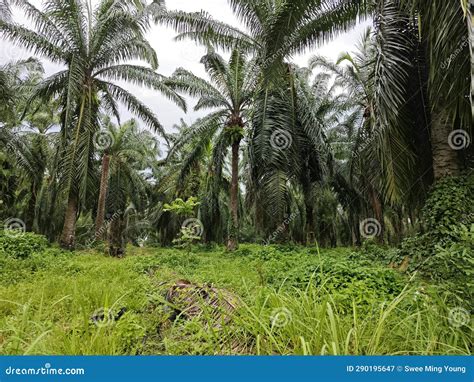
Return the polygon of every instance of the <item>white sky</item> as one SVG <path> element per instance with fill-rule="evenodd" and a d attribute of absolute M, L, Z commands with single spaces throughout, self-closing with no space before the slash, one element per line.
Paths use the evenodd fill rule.
<path fill-rule="evenodd" d="M 157 52 L 160 65 L 158 69 L 159 74 L 171 75 L 177 67 L 183 67 L 200 76 L 206 76 L 203 67 L 198 61 L 205 53 L 205 49 L 196 45 L 192 42 L 174 42 L 175 31 L 161 26 L 154 26 L 148 34 L 148 39 Z M 190 100 L 187 115 L 172 103 L 153 90 L 140 88 L 129 85 L 120 84 L 137 96 L 153 110 L 167 131 L 171 131 L 172 126 L 182 118 L 190 124 L 197 118 L 206 114 L 205 110 L 196 114 L 192 109 L 196 101 Z M 366 27 L 370 25 L 370 20 L 360 24 L 349 33 L 342 35 L 318 49 L 294 58 L 294 62 L 301 66 L 306 66 L 310 57 L 317 53 L 334 59 L 342 52 L 353 50 L 355 44 L 359 39 Z M 167 5 L 168 9 L 177 9 L 185 11 L 197 11 L 204 10 L 218 20 L 239 26 L 238 22 L 231 12 L 226 0 L 168 0 Z M 1 46 L 0 53 L 0 64 L 11 61 L 29 57 L 28 52 L 0 39 Z M 44 60 L 46 75 L 50 75 L 59 69 L 59 67 Z M 122 121 L 132 117 L 126 110 L 122 109 Z M 40 8 L 41 0 L 30 0 L 34 4 Z"/>

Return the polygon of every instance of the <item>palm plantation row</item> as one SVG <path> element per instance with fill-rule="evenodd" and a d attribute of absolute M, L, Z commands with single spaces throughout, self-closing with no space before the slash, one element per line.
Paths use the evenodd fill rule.
<path fill-rule="evenodd" d="M 40 8 L 25 0 L 0 1 L 2 37 L 32 52 L 34 59 L 6 64 L 0 69 L 2 186 L 0 212 L 3 219 L 16 218 L 24 220 L 27 230 L 38 232 L 67 248 L 108 239 L 112 256 L 121 255 L 127 242 L 169 245 L 180 233 L 184 219 L 198 218 L 204 242 L 225 243 L 229 251 L 237 249 L 239 241 L 318 243 L 324 246 L 359 244 L 367 237 L 394 244 L 423 227 L 421 211 L 432 186 L 472 169 L 472 109 L 469 11 L 467 1 L 380 0 L 274 1 L 229 0 L 230 7 L 242 24 L 242 30 L 213 19 L 209 14 L 166 10 L 163 2 L 103 0 L 95 7 L 83 0 L 49 0 Z M 170 78 L 157 74 L 159 52 L 155 52 L 144 35 L 156 23 L 176 29 L 178 40 L 189 39 L 208 48 L 201 62 L 207 73 L 206 80 L 180 67 Z M 209 110 L 209 114 L 189 126 L 182 120 L 175 134 L 167 133 L 152 109 L 118 83 L 125 82 L 155 90 L 187 112 L 186 96 L 196 99 L 195 110 Z M 315 49 L 369 16 L 375 25 L 364 33 L 354 51 L 341 54 L 336 63 L 315 54 L 304 69 L 292 63 L 292 56 Z M 45 79 L 39 59 L 46 59 L 63 66 L 62 70 Z M 21 10 L 30 20 L 31 29 L 16 23 L 11 9 Z M 168 205 L 198 199 L 184 215 Z M 119 104 L 127 107 L 138 119 L 121 123 Z M 375 232 L 366 232 L 366 222 L 375 224 Z M 168 146 L 166 152 L 159 153 L 160 141 Z"/>

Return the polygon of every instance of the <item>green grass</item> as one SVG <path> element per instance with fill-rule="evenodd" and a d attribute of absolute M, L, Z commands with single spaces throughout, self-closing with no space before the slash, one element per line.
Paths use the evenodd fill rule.
<path fill-rule="evenodd" d="M 458 328 L 449 325 L 448 309 L 443 299 L 436 294 L 436 288 L 405 276 L 343 248 L 322 251 L 293 247 L 266 247 L 244 244 L 236 253 L 229 254 L 220 249 L 197 248 L 190 254 L 174 249 L 130 248 L 125 259 L 113 259 L 97 253 L 83 252 L 67 253 L 52 248 L 37 252 L 22 260 L 0 253 L 0 354 L 331 354 L 470 354 L 472 329 L 465 326 Z M 198 284 L 212 283 L 215 287 L 227 289 L 239 299 L 239 308 L 229 323 L 219 325 L 208 310 L 204 309 L 203 314 L 191 320 L 180 318 L 171 323 L 167 318 L 170 308 L 164 298 L 168 284 L 183 278 Z M 101 308 L 110 309 L 116 314 L 123 306 L 128 310 L 121 319 L 108 325 L 95 326 L 90 317 Z"/>

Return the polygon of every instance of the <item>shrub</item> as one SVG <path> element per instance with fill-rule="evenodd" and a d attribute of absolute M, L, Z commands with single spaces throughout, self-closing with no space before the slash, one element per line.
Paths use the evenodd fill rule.
<path fill-rule="evenodd" d="M 401 292 L 406 284 L 406 278 L 399 273 L 382 265 L 375 265 L 371 258 L 367 258 L 360 254 L 352 255 L 317 256 L 311 253 L 284 253 L 279 251 L 274 247 L 267 247 L 250 256 L 253 266 L 259 274 L 264 283 L 276 288 L 294 292 L 305 289 L 310 285 L 324 288 L 331 291 L 334 299 L 345 309 L 350 309 L 353 300 L 358 304 L 368 306 L 375 300 L 392 297 Z"/>
<path fill-rule="evenodd" d="M 472 297 L 473 292 L 468 290 L 469 280 L 473 273 L 473 228 L 469 228 L 474 221 L 474 195 L 472 191 L 474 187 L 474 175 L 446 178 L 439 182 L 433 189 L 423 209 L 423 224 L 426 228 L 426 232 L 404 240 L 396 256 L 396 261 L 400 262 L 407 256 L 410 260 L 409 271 L 418 270 L 426 277 L 439 283 L 440 287 L 461 299 Z"/>
<path fill-rule="evenodd" d="M 423 209 L 423 221 L 431 238 L 438 242 L 459 241 L 456 228 L 459 224 L 464 224 L 468 225 L 474 222 L 474 192 L 474 175 L 469 176 L 451 177 L 444 179 L 437 184 L 432 191 Z"/>
<path fill-rule="evenodd" d="M 48 248 L 42 251 L 34 252 L 26 258 L 21 258 L 10 256 L 4 256 L 0 255 L 0 285 L 9 285 L 24 281 L 31 277 L 37 272 L 41 270 L 48 271 L 55 269 L 63 274 L 71 272 L 69 261 L 74 254 L 69 251 L 65 251 L 55 248 Z"/>
<path fill-rule="evenodd" d="M 396 249 L 391 248 L 382 246 L 370 240 L 365 240 L 359 250 L 356 252 L 351 253 L 350 257 L 355 260 L 364 259 L 375 261 L 385 264 L 389 264 L 393 260 L 397 253 Z"/>
<path fill-rule="evenodd" d="M 137 351 L 145 334 L 145 328 L 141 325 L 139 317 L 135 313 L 128 312 L 118 321 L 117 328 L 117 334 L 121 344 L 121 351 L 125 354 L 136 354 Z"/>
<path fill-rule="evenodd" d="M 435 248 L 435 254 L 427 258 L 420 267 L 423 273 L 439 284 L 446 292 L 454 294 L 461 302 L 466 301 L 474 302 L 474 224 L 469 228 L 463 225 L 455 228 L 455 234 L 460 238 L 460 242 L 451 243 L 444 246 L 438 244 Z"/>
<path fill-rule="evenodd" d="M 4 255 L 11 256 L 17 258 L 23 259 L 27 258 L 36 252 L 40 252 L 44 250 L 48 247 L 48 240 L 44 236 L 31 233 L 22 233 L 18 235 L 11 236 L 6 234 L 3 230 L 0 234 L 0 254 L 3 253 Z"/>

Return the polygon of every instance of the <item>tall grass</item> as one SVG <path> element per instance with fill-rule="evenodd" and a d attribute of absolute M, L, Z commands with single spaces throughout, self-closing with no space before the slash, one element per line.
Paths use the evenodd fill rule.
<path fill-rule="evenodd" d="M 342 313 L 329 291 L 309 285 L 306 290 L 293 293 L 274 292 L 267 294 L 265 298 L 255 300 L 254 304 L 245 306 L 238 316 L 235 325 L 245 329 L 256 341 L 248 347 L 251 353 L 262 354 L 366 355 L 405 354 L 431 355 L 436 354 L 469 354 L 472 346 L 471 328 L 455 328 L 449 325 L 446 308 L 441 305 L 434 305 L 432 299 L 426 296 L 422 302 L 414 301 L 414 289 L 408 288 L 392 300 L 369 307 L 359 307 L 353 302 L 351 314 Z M 276 311 L 284 315 L 279 325 L 274 316 Z"/>
<path fill-rule="evenodd" d="M 373 298 L 370 303 L 359 304 L 350 294 L 350 289 L 335 290 L 331 281 L 331 270 L 322 266 L 325 253 L 319 254 L 315 261 L 321 264 L 314 276 L 319 282 L 309 281 L 305 288 L 292 288 L 282 284 L 276 287 L 263 282 L 253 262 L 239 255 L 230 256 L 220 251 L 187 255 L 178 251 L 144 250 L 143 255 L 116 260 L 95 254 L 80 254 L 59 262 L 45 256 L 35 271 L 25 275 L 24 280 L 11 285 L 4 281 L 0 288 L 0 354 L 251 354 L 340 355 L 417 354 L 421 355 L 442 354 L 470 354 L 472 347 L 472 326 L 453 327 L 449 324 L 447 303 L 428 285 L 421 286 L 419 280 L 406 280 L 406 286 L 400 293 L 384 299 Z M 198 283 L 211 282 L 232 292 L 240 297 L 240 304 L 230 323 L 217 323 L 212 311 L 204 307 L 202 316 L 189 320 L 180 317 L 172 323 L 167 320 L 162 284 L 183 277 Z M 112 321 L 105 325 L 95 325 L 90 318 L 101 307 L 116 313 L 122 306 L 128 309 L 118 322 Z M 4 272 L 12 272 L 26 263 L 19 260 Z"/>

